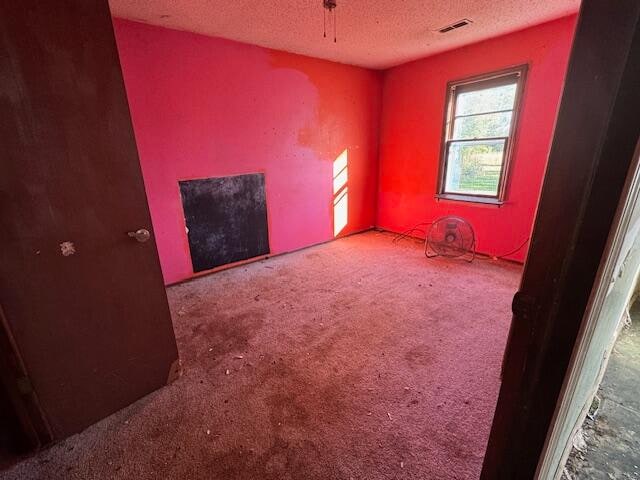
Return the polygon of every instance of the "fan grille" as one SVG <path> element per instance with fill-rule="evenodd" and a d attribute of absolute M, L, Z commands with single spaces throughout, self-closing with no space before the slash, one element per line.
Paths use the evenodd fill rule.
<path fill-rule="evenodd" d="M 450 216 L 437 219 L 431 226 L 428 232 L 425 249 L 431 249 L 434 254 L 428 256 L 460 257 L 469 253 L 474 253 L 475 243 L 475 238 L 473 230 L 470 224 L 465 220 L 459 217 Z"/>

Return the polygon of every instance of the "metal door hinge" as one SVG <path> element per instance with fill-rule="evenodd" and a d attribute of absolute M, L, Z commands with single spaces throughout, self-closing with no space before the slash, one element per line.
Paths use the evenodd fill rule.
<path fill-rule="evenodd" d="M 514 296 L 512 302 L 512 311 L 515 316 L 526 319 L 529 319 L 533 317 L 539 308 L 535 297 L 531 295 L 518 291 Z"/>

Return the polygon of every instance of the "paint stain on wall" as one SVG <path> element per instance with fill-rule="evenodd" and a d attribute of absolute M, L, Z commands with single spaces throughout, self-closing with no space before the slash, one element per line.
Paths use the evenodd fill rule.
<path fill-rule="evenodd" d="M 333 238 L 333 162 L 347 148 L 349 152 L 349 174 L 348 219 L 340 235 L 367 228 L 374 224 L 377 174 L 377 128 L 381 81 L 380 74 L 362 69 L 230 41 L 116 19 L 114 24 L 146 189 L 165 281 L 169 284 L 193 275 L 180 195 L 176 185 L 179 180 L 233 176 L 263 171 L 268 209 L 269 246 L 272 253 L 283 253 Z"/>

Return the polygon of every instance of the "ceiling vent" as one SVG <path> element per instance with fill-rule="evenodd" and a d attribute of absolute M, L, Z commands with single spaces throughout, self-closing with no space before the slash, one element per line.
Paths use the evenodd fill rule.
<path fill-rule="evenodd" d="M 472 21 L 468 19 L 463 19 L 456 22 L 446 26 L 438 30 L 438 32 L 442 33 L 446 33 L 459 28 L 463 27 L 472 23 Z"/>

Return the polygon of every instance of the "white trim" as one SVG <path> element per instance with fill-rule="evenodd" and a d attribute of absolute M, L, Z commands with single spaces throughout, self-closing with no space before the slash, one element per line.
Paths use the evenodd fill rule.
<path fill-rule="evenodd" d="M 561 443 L 561 433 L 570 420 L 568 415 L 574 400 L 582 370 L 595 331 L 601 316 L 602 307 L 609 291 L 612 279 L 618 274 L 616 268 L 629 227 L 633 210 L 640 196 L 640 143 L 639 141 L 612 228 L 607 243 L 604 259 L 601 263 L 572 356 L 551 427 L 547 437 L 535 477 L 536 480 L 557 480 L 561 477 L 563 468 L 571 449 L 570 441 L 575 433 L 580 428 L 589 409 L 590 402 L 584 405 L 577 422 L 572 427 L 572 432 L 569 438 L 569 445 Z M 558 465 L 553 464 L 554 453 L 561 449 L 563 453 Z M 604 372 L 606 364 L 605 358 L 598 376 L 600 382 Z M 590 394 L 591 399 L 596 392 L 597 386 Z"/>

